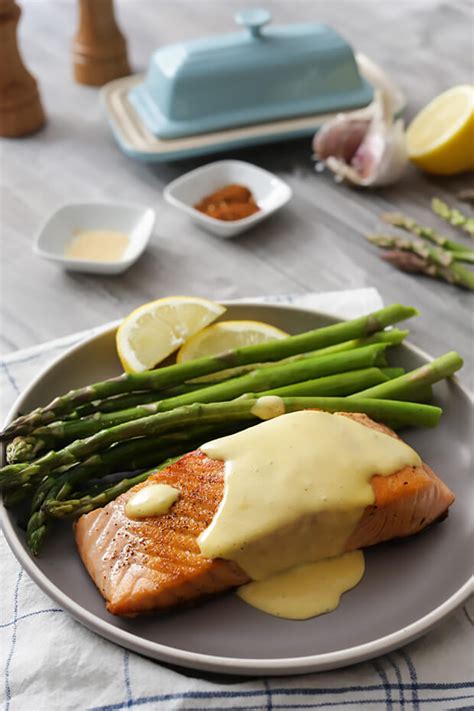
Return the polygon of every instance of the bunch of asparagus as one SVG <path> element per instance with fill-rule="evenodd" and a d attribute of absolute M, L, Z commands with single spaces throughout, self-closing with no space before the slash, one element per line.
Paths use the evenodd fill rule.
<path fill-rule="evenodd" d="M 386 223 L 399 228 L 420 238 L 415 240 L 394 235 L 372 234 L 367 236 L 368 241 L 387 251 L 381 258 L 403 271 L 422 274 L 443 280 L 470 290 L 474 290 L 474 273 L 459 262 L 474 263 L 474 249 L 464 244 L 448 238 L 433 228 L 421 225 L 409 217 L 401 213 L 384 213 L 381 217 Z M 474 239 L 474 218 L 467 217 L 457 209 L 453 209 L 437 198 L 432 198 L 432 210 L 452 225 L 460 228 Z"/>
<path fill-rule="evenodd" d="M 16 418 L 0 435 L 6 444 L 8 464 L 0 469 L 0 487 L 6 505 L 27 509 L 27 542 L 33 553 L 38 554 L 53 519 L 82 514 L 106 503 L 148 477 L 150 467 L 159 468 L 210 439 L 239 430 L 260 421 L 258 399 L 267 394 L 281 397 L 286 413 L 313 407 L 329 411 L 362 412 L 395 428 L 406 426 L 436 426 L 442 409 L 425 403 L 431 398 L 431 384 L 451 375 L 463 365 L 458 353 L 451 352 L 412 372 L 388 366 L 386 351 L 404 340 L 409 331 L 386 327 L 418 314 L 414 308 L 394 304 L 367 316 L 274 341 L 230 351 L 221 356 L 209 357 L 135 374 L 127 374 L 66 393 L 45 406 Z"/>

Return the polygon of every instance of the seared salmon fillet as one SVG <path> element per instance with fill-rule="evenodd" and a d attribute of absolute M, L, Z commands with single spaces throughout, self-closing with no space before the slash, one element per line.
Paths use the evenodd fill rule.
<path fill-rule="evenodd" d="M 109 612 L 119 615 L 132 616 L 142 612 L 163 610 L 213 595 L 248 582 L 248 576 L 235 562 L 222 559 L 208 559 L 201 555 L 197 539 L 212 521 L 223 495 L 224 487 L 224 462 L 209 457 L 197 449 L 103 507 L 82 516 L 75 526 L 76 542 L 84 565 L 105 599 Z M 376 502 L 367 508 L 347 544 L 347 550 L 367 547 L 388 540 L 412 535 L 445 515 L 455 496 L 427 465 L 420 467 L 407 467 L 388 476 L 373 476 L 372 483 Z M 152 483 L 166 483 L 180 490 L 180 497 L 167 514 L 136 520 L 129 519 L 124 512 L 126 501 L 139 490 Z M 340 413 L 392 436 L 398 436 L 388 428 L 373 421 L 364 414 Z"/>

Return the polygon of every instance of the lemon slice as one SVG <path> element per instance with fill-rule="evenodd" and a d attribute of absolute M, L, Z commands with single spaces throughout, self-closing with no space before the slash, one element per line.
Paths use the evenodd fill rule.
<path fill-rule="evenodd" d="M 246 346 L 283 338 L 289 334 L 273 326 L 262 322 L 247 320 L 223 321 L 208 327 L 198 333 L 188 340 L 180 349 L 177 355 L 177 362 L 181 363 L 198 358 L 222 354 L 229 350 Z"/>
<path fill-rule="evenodd" d="M 226 311 L 225 307 L 212 301 L 196 297 L 175 296 L 161 299 L 144 304 L 132 312 L 119 327 L 116 336 L 117 352 L 125 372 L 139 372 L 153 368 L 183 344 L 188 338 L 207 326 Z"/>
<path fill-rule="evenodd" d="M 407 146 L 409 158 L 421 169 L 434 174 L 454 174 L 474 169 L 474 85 L 460 85 L 441 94 L 431 102 L 417 115 L 408 128 L 406 134 Z"/>

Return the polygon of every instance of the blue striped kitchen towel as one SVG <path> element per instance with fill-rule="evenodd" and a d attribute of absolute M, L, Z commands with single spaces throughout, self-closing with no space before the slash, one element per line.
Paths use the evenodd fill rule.
<path fill-rule="evenodd" d="M 161 711 L 206 711 L 210 709 L 245 711 L 368 709 L 444 711 L 458 709 L 474 709 L 473 640 L 474 606 L 471 601 L 424 637 L 391 654 L 341 670 L 297 677 L 247 679 L 197 673 L 164 666 L 121 648 L 95 635 L 58 608 L 24 573 L 10 551 L 4 539 L 0 535 L 0 693 L 5 711 L 110 711 L 131 708 Z M 0 383 L 2 419 L 17 396 L 34 376 L 54 358 L 94 331 L 89 331 L 11 354 L 0 360 Z M 326 294 L 309 294 L 302 297 L 280 297 L 266 301 L 289 302 L 346 317 L 353 317 L 380 307 L 381 297 L 372 288 Z"/>

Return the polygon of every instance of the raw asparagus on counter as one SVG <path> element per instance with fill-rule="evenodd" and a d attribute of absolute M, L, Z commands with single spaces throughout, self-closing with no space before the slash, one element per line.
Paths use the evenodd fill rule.
<path fill-rule="evenodd" d="M 366 237 L 368 241 L 381 248 L 413 253 L 424 263 L 419 262 L 413 263 L 413 269 L 407 268 L 409 261 L 405 266 L 402 261 L 393 259 L 393 252 L 388 260 L 401 268 L 405 267 L 404 271 L 422 271 L 429 276 L 438 277 L 467 289 L 474 290 L 474 273 L 455 261 L 454 253 L 437 247 L 432 247 L 420 241 L 407 239 L 391 235 L 371 234 Z"/>
<path fill-rule="evenodd" d="M 474 251 L 465 245 L 450 239 L 440 233 L 435 229 L 421 225 L 414 220 L 402 213 L 392 212 L 381 214 L 382 219 L 388 224 L 400 228 L 417 236 L 433 243 L 442 248 L 455 253 L 464 253 L 464 258 L 457 257 L 463 261 L 472 261 L 472 255 Z"/>
<path fill-rule="evenodd" d="M 448 205 L 438 198 L 433 198 L 431 204 L 433 212 L 454 226 L 459 227 L 465 231 L 472 238 L 474 238 L 474 218 L 466 216 L 458 210 L 450 208 Z"/>

